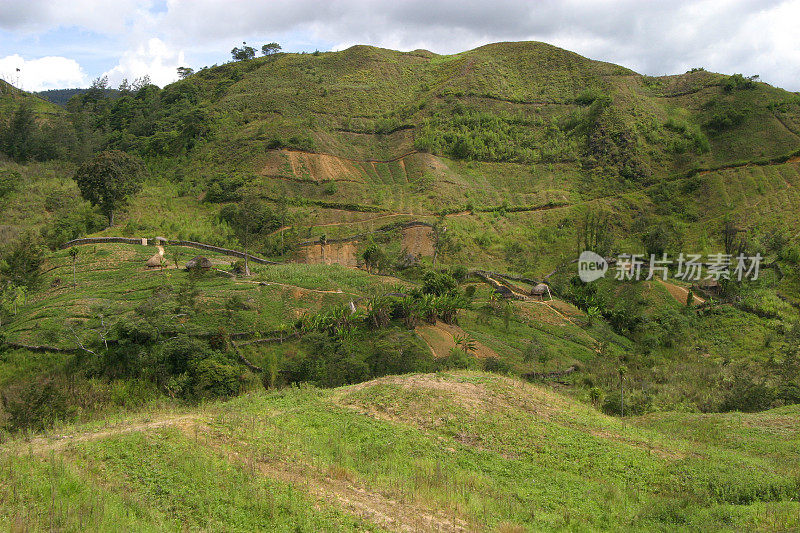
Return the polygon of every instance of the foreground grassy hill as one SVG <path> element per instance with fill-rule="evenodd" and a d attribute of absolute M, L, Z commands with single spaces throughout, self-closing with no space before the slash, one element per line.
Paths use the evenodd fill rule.
<path fill-rule="evenodd" d="M 102 425 L 61 427 L 31 440 L 13 440 L 3 444 L 1 516 L 5 527 L 24 525 L 33 529 L 94 530 L 122 527 L 127 529 L 332 530 L 487 530 L 506 531 L 572 528 L 658 530 L 786 530 L 798 527 L 797 408 L 785 408 L 752 415 L 672 415 L 619 421 L 550 391 L 512 379 L 481 373 L 403 375 L 332 390 L 305 388 L 246 395 L 234 401 L 184 412 L 150 412 L 143 416 L 110 420 Z"/>

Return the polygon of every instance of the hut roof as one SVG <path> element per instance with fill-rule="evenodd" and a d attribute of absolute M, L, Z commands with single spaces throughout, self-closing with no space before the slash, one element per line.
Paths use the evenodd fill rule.
<path fill-rule="evenodd" d="M 539 283 L 531 289 L 531 294 L 546 294 L 548 291 L 548 285 L 544 283 Z"/>
<path fill-rule="evenodd" d="M 720 285 L 719 281 L 713 278 L 705 278 L 696 283 L 696 286 L 703 289 L 707 289 L 718 288 Z"/>
<path fill-rule="evenodd" d="M 213 266 L 210 260 L 204 256 L 196 256 L 187 262 L 185 266 L 187 270 L 198 269 L 209 269 Z"/>
<path fill-rule="evenodd" d="M 148 259 L 146 263 L 147 267 L 157 267 L 161 266 L 162 257 L 160 254 L 156 254 L 152 256 L 152 257 Z"/>

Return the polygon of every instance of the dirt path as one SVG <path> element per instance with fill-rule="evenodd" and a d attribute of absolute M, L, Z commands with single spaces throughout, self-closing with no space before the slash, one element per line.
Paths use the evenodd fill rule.
<path fill-rule="evenodd" d="M 288 461 L 280 459 L 272 460 L 256 459 L 242 454 L 231 448 L 237 444 L 228 442 L 225 437 L 209 428 L 203 428 L 199 442 L 213 449 L 230 462 L 239 464 L 258 474 L 292 484 L 300 490 L 307 493 L 320 504 L 336 504 L 348 513 L 392 531 L 412 532 L 417 531 L 469 531 L 478 529 L 469 527 L 460 519 L 443 515 L 412 501 L 397 501 L 382 491 L 374 489 L 358 481 L 354 474 L 343 468 L 330 467 L 320 468 L 299 460 Z M 196 432 L 189 430 L 186 434 L 194 439 Z"/>
<path fill-rule="evenodd" d="M 195 414 L 163 417 L 158 419 L 138 422 L 130 422 L 100 430 L 92 432 L 84 432 L 71 434 L 36 437 L 28 441 L 18 441 L 11 443 L 11 447 L 15 446 L 27 449 L 35 453 L 40 453 L 59 450 L 75 443 L 87 442 L 134 432 L 143 431 L 167 427 L 175 427 L 186 428 L 194 425 L 200 416 Z M 0 446 L 0 449 L 7 448 L 7 446 Z"/>
<path fill-rule="evenodd" d="M 686 303 L 689 290 L 669 282 L 666 282 L 659 278 L 656 279 L 667 289 L 671 296 L 677 300 L 680 303 L 685 305 Z M 693 293 L 693 301 L 694 305 L 704 304 L 705 300 Z"/>
<path fill-rule="evenodd" d="M 131 433 L 173 427 L 180 429 L 187 437 L 218 452 L 230 461 L 252 469 L 255 473 L 293 484 L 297 489 L 308 493 L 321 504 L 335 503 L 351 514 L 393 531 L 459 531 L 478 530 L 470 527 L 460 519 L 444 515 L 413 502 L 394 500 L 380 491 L 357 482 L 352 474 L 342 469 L 330 468 L 324 470 L 299 461 L 263 461 L 244 456 L 231 448 L 225 437 L 202 421 L 203 416 L 197 413 L 137 422 L 131 422 L 96 431 L 61 435 L 36 437 L 28 441 L 16 441 L 0 447 L 8 453 L 12 450 L 40 455 L 66 448 L 73 444 L 98 440 Z"/>

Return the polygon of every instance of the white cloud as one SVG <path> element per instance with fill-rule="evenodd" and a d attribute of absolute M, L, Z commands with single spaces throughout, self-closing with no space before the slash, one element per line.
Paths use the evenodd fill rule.
<path fill-rule="evenodd" d="M 130 83 L 137 78 L 147 75 L 151 78 L 152 83 L 163 86 L 177 79 L 176 70 L 178 66 L 185 66 L 184 52 L 171 49 L 165 42 L 157 38 L 151 38 L 146 42 L 137 46 L 135 50 L 124 52 L 121 58 L 119 64 L 105 73 L 108 77 L 110 86 L 115 87 L 126 77 Z"/>
<path fill-rule="evenodd" d="M 25 32 L 44 32 L 60 27 L 77 27 L 99 33 L 118 33 L 124 31 L 126 24 L 151 5 L 152 1 L 130 0 L 72 0 L 68 1 L 58 0 L 2 0 L 0 12 L 0 28 Z"/>
<path fill-rule="evenodd" d="M 87 75 L 75 60 L 63 57 L 49 56 L 31 60 L 27 60 L 16 54 L 0 58 L 0 77 L 20 88 L 29 91 L 36 91 L 57 88 L 86 86 L 88 81 Z"/>

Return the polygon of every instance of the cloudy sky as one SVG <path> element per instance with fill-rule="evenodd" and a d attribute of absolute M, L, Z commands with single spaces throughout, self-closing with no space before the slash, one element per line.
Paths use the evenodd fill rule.
<path fill-rule="evenodd" d="M 591 58 L 611 61 L 650 75 L 680 73 L 699 65 L 716 72 L 759 74 L 765 82 L 800 92 L 800 0 L 529 0 L 443 0 L 331 0 L 327 1 L 153 0 L 0 0 L 0 77 L 28 90 L 88 86 L 95 77 L 108 75 L 111 87 L 146 74 L 160 86 L 176 79 L 176 66 L 189 66 L 195 69 L 229 60 L 231 48 L 245 41 L 258 49 L 266 42 L 278 41 L 286 51 L 340 50 L 354 44 L 368 44 L 402 50 L 425 48 L 438 53 L 454 53 L 492 42 L 514 40 L 540 40 L 563 47 Z"/>

